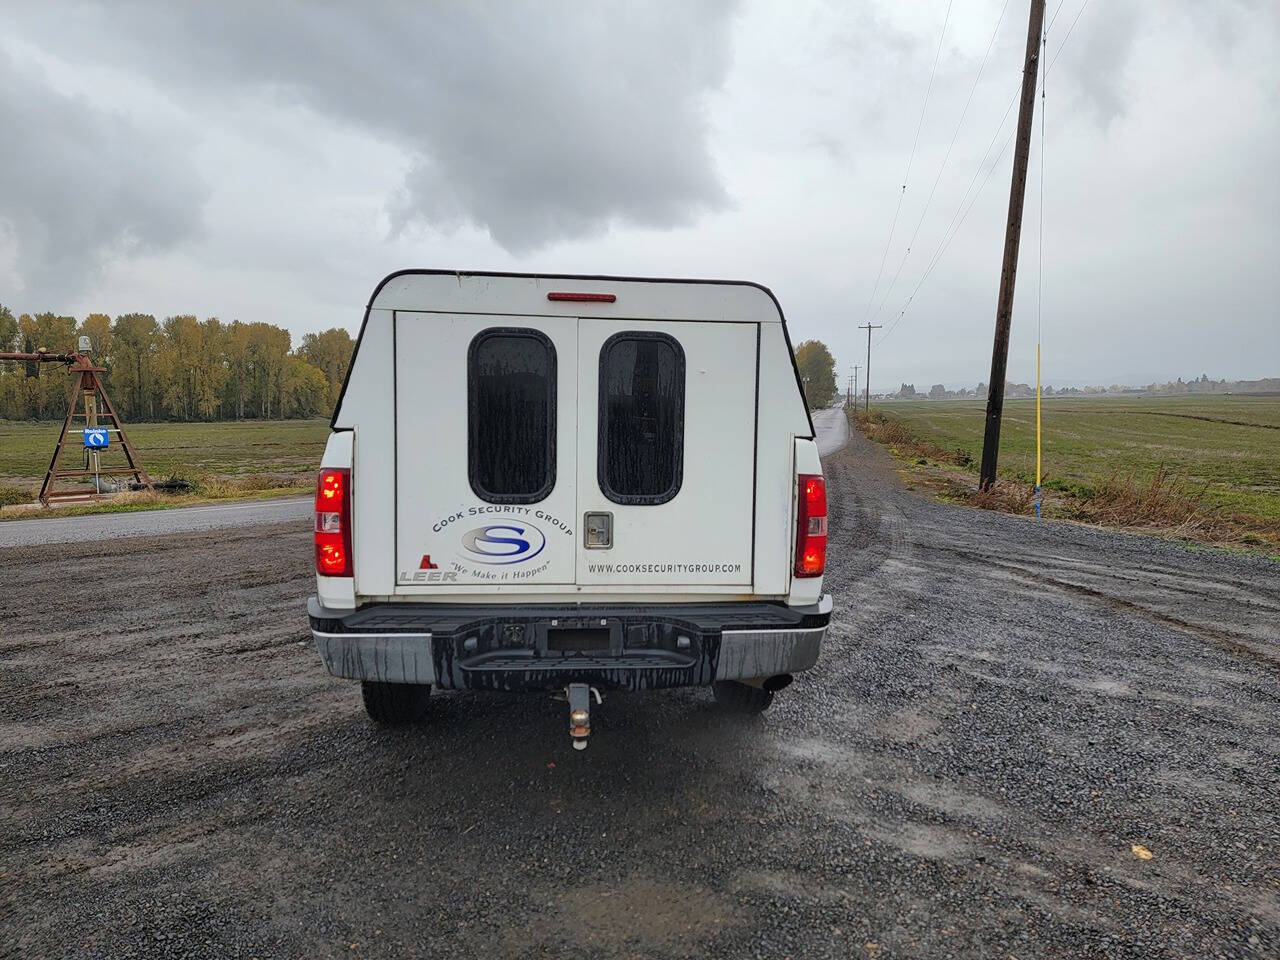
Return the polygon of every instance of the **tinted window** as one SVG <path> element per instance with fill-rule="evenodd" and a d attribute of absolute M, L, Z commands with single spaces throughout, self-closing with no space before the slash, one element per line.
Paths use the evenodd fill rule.
<path fill-rule="evenodd" d="M 634 332 L 615 335 L 605 342 L 601 352 L 600 371 L 598 474 L 601 490 L 611 501 L 627 504 L 658 504 L 672 499 L 680 489 L 682 474 L 685 375 L 683 350 L 676 340 L 664 334 Z"/>
<path fill-rule="evenodd" d="M 471 343 L 468 360 L 468 430 L 469 478 L 472 489 L 480 498 L 493 503 L 529 503 L 543 499 L 551 492 L 555 481 L 555 423 L 556 357 L 554 346 L 545 335 L 535 330 L 503 328 L 483 331 Z"/>

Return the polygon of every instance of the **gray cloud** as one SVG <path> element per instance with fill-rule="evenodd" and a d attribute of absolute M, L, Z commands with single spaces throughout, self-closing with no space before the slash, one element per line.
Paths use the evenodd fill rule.
<path fill-rule="evenodd" d="M 39 4 L 0 0 L 7 22 L 0 49 L 45 64 L 48 77 L 0 64 L 0 121 L 23 157 L 0 169 L 0 298 L 21 307 L 206 313 L 286 323 L 297 332 L 355 322 L 372 283 L 392 268 L 415 264 L 522 270 L 746 277 L 770 283 L 786 307 L 796 338 L 824 338 L 845 364 L 864 361 L 867 302 L 877 321 L 904 319 L 875 345 L 876 380 L 973 384 L 986 377 L 1009 182 L 1010 150 L 992 159 L 1011 132 L 1026 29 L 1026 4 L 1009 4 L 952 152 L 947 153 L 1004 0 L 964 0 L 954 4 L 905 194 L 901 191 L 947 3 L 835 2 L 649 5 L 373 4 L 369 13 L 326 4 L 171 4 L 92 0 Z M 1091 0 L 1048 79 L 1046 154 L 1034 140 L 1009 375 L 1031 377 L 1042 286 L 1046 375 L 1053 383 L 1272 373 L 1280 343 L 1279 194 L 1280 6 L 1272 0 Z M 975 175 L 993 169 L 935 270 L 924 275 Z M 37 272 L 41 287 L 72 292 L 53 301 L 5 294 L 6 277 Z M 1049 35 L 1052 56 L 1084 0 L 1070 0 Z M 1039 273 L 1040 170 L 1045 170 L 1043 285 Z"/>
<path fill-rule="evenodd" d="M 1170 35 L 1194 36 L 1198 46 L 1226 67 L 1247 35 L 1275 37 L 1280 28 L 1280 7 L 1271 0 L 1216 0 L 1210 4 L 1197 0 L 1125 0 L 1119 3 L 1086 6 L 1079 20 L 1072 23 L 1081 4 L 1062 4 L 1059 17 L 1052 21 L 1047 44 L 1051 61 L 1065 39 L 1069 43 L 1050 75 L 1050 83 L 1070 82 L 1079 92 L 1079 102 L 1103 129 L 1127 113 L 1137 90 L 1150 83 L 1152 78 L 1133 76 L 1133 61 L 1144 54 L 1162 56 L 1171 51 Z"/>
<path fill-rule="evenodd" d="M 34 308 L 56 307 L 114 258 L 128 254 L 168 248 L 197 232 L 205 188 L 191 170 L 188 152 L 154 130 L 140 126 L 124 114 L 105 112 L 83 100 L 56 92 L 38 67 L 14 59 L 0 48 L 0 130 L 5 131 L 4 159 L 0 164 L 0 232 L 6 236 L 11 271 L 23 286 L 22 299 Z"/>
<path fill-rule="evenodd" d="M 1051 59 L 1066 37 L 1071 45 L 1069 57 L 1054 68 L 1063 67 L 1050 80 L 1056 83 L 1068 76 L 1079 88 L 1082 103 L 1091 113 L 1100 126 L 1105 127 L 1125 112 L 1129 97 L 1127 69 L 1138 30 L 1143 27 L 1138 10 L 1134 4 L 1120 4 L 1109 10 L 1107 18 L 1094 17 L 1077 24 L 1068 39 L 1066 35 L 1073 22 L 1065 15 L 1054 24 L 1053 35 L 1048 41 L 1048 54 Z"/>
<path fill-rule="evenodd" d="M 268 90 L 277 102 L 292 103 L 392 142 L 410 157 L 409 173 L 388 206 L 394 228 L 420 223 L 439 230 L 474 223 L 510 252 L 526 252 L 552 242 L 597 234 L 614 221 L 657 228 L 689 224 L 703 211 L 723 209 L 729 202 L 708 150 L 703 95 L 721 85 L 729 67 L 730 4 L 639 4 L 606 10 L 593 5 L 561 10 L 530 4 L 407 5 L 395 10 L 282 3 L 252 3 L 80 6 L 74 19 L 47 12 L 29 14 L 28 24 L 92 56 L 107 58 L 209 100 Z"/>

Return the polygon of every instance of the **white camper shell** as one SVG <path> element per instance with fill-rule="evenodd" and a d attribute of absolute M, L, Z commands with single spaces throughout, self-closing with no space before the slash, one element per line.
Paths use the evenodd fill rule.
<path fill-rule="evenodd" d="M 317 598 L 308 607 L 317 648 L 331 674 L 362 680 L 366 706 L 377 721 L 413 720 L 429 687 L 499 690 L 567 689 L 579 743 L 589 728 L 590 691 L 713 684 L 720 701 L 747 711 L 761 710 L 793 674 L 814 665 L 832 604 L 821 592 L 826 530 L 825 488 L 813 431 L 781 309 L 768 289 L 751 283 L 409 270 L 390 275 L 373 292 L 333 420 L 316 495 Z"/>

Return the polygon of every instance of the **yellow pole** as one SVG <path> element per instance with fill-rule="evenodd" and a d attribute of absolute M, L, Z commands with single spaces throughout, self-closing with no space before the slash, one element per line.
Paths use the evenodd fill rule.
<path fill-rule="evenodd" d="M 1036 503 L 1035 507 L 1037 518 L 1041 515 L 1040 493 L 1041 487 L 1041 344 L 1037 342 L 1036 408 Z"/>

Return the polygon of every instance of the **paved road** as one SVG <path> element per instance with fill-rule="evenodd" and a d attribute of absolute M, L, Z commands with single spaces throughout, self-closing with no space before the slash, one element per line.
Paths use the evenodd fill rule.
<path fill-rule="evenodd" d="M 1280 564 L 1060 523 L 1035 521 L 929 502 L 904 489 L 884 453 L 857 435 L 825 459 L 831 502 L 828 584 L 838 604 L 820 662 L 754 721 L 721 715 L 703 690 L 607 695 L 585 754 L 569 748 L 563 704 L 539 697 L 437 694 L 422 725 L 398 733 L 377 730 L 362 716 L 358 687 L 325 676 L 309 643 L 301 605 L 312 588 L 309 535 L 301 523 L 0 551 L 0 956 L 29 957 L 878 957 L 1280 957 Z"/>
<path fill-rule="evenodd" d="M 0 522 L 0 547 L 102 541 L 124 538 L 171 534 L 306 519 L 311 515 L 311 498 L 265 500 L 124 513 L 96 514 L 67 517 L 42 517 Z"/>
<path fill-rule="evenodd" d="M 812 416 L 817 435 L 816 439 L 820 455 L 824 457 L 842 448 L 848 441 L 848 420 L 842 408 L 815 411 Z"/>

